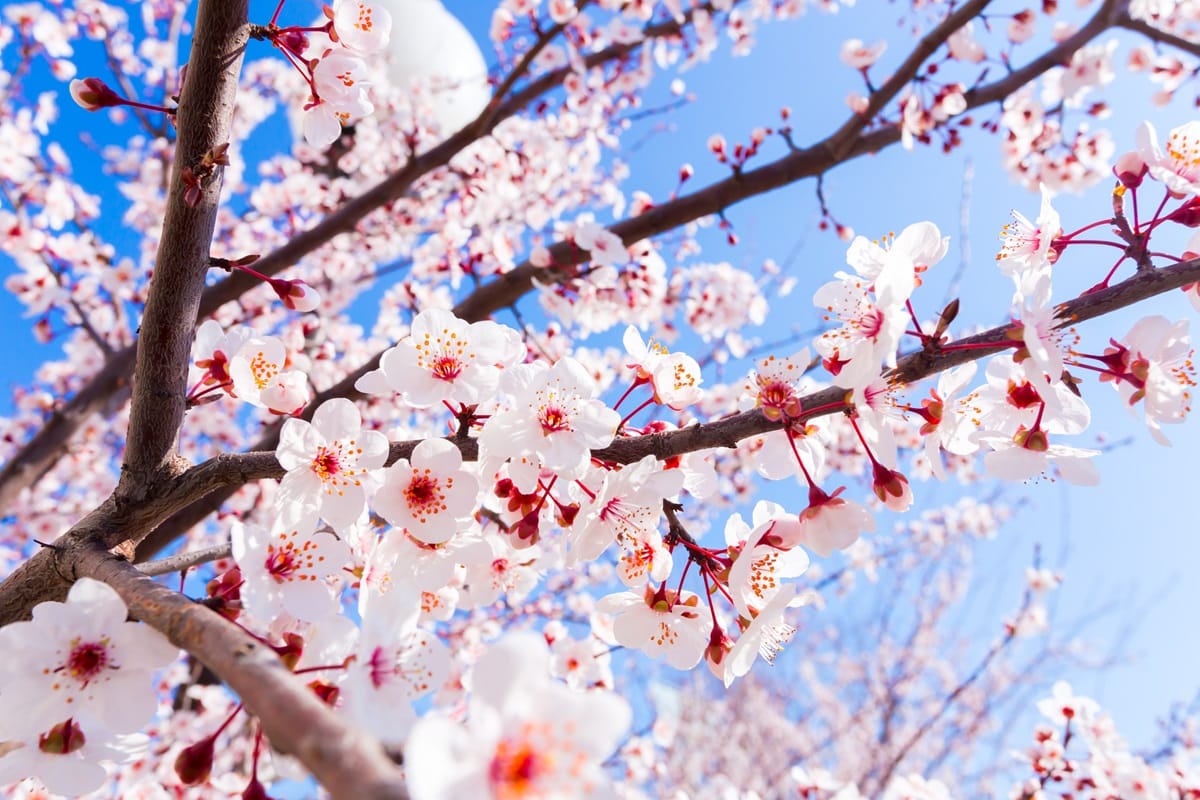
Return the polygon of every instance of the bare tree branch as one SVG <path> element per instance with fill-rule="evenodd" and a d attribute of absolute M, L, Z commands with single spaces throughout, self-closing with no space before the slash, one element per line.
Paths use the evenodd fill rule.
<path fill-rule="evenodd" d="M 197 551 L 182 553 L 163 559 L 139 565 L 138 572 L 151 578 L 176 572 L 181 572 L 205 564 L 231 557 L 231 545 L 227 543 L 207 548 Z"/>

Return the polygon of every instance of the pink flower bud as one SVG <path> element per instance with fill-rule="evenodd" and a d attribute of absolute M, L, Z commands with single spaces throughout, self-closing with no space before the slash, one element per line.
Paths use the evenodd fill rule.
<path fill-rule="evenodd" d="M 177 775 L 185 785 L 194 785 L 204 782 L 211 773 L 214 759 L 215 739 L 209 736 L 183 749 L 176 758 L 174 768 Z"/>
<path fill-rule="evenodd" d="M 122 105 L 125 101 L 98 78 L 91 77 L 72 80 L 69 86 L 70 93 L 74 101 L 81 107 L 89 111 L 94 111 L 104 108 Z"/>
<path fill-rule="evenodd" d="M 1148 170 L 1146 163 L 1137 151 L 1130 151 L 1119 157 L 1114 165 L 1113 172 L 1119 181 L 1128 188 L 1137 188 L 1141 183 Z"/>
<path fill-rule="evenodd" d="M 312 311 L 318 307 L 321 299 L 319 293 L 301 280 L 292 280 L 272 279 L 270 283 L 275 292 L 289 309 L 304 312 Z"/>

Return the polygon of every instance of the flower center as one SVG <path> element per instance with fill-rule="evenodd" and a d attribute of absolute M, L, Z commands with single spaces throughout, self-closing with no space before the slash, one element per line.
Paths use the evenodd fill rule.
<path fill-rule="evenodd" d="M 312 462 L 312 469 L 322 481 L 338 474 L 342 468 L 339 451 L 321 446 L 318 450 Z"/>
<path fill-rule="evenodd" d="M 430 475 L 427 469 L 424 474 L 415 474 L 404 491 L 404 496 L 409 510 L 419 523 L 424 523 L 433 515 L 446 511 L 445 495 L 441 486 L 441 480 Z M 447 488 L 452 484 L 452 478 L 446 478 Z"/>
<path fill-rule="evenodd" d="M 526 731 L 521 731 L 517 737 L 503 740 L 499 742 L 489 768 L 489 781 L 498 800 L 516 800 L 516 798 L 533 797 L 537 792 L 537 784 L 540 778 L 550 771 L 551 764 L 547 758 L 535 748 Z"/>
<path fill-rule="evenodd" d="M 568 413 L 558 405 L 548 405 L 541 408 L 539 415 L 539 421 L 543 429 L 544 436 L 553 433 L 571 430 Z"/>
<path fill-rule="evenodd" d="M 268 573 L 278 584 L 296 580 L 317 580 L 312 573 L 317 563 L 316 543 L 312 541 L 304 541 L 297 545 L 298 531 L 277 534 L 276 541 L 267 545 L 267 557 L 263 565 Z"/>
<path fill-rule="evenodd" d="M 250 368 L 252 376 L 257 386 L 260 390 L 264 389 L 279 372 L 279 365 L 268 359 L 262 351 L 259 351 L 250 362 Z"/>
<path fill-rule="evenodd" d="M 1010 385 L 1007 397 L 1009 404 L 1017 408 L 1027 408 L 1041 404 L 1041 399 L 1036 390 L 1027 380 L 1019 385 Z"/>
<path fill-rule="evenodd" d="M 106 642 L 81 642 L 75 640 L 66 661 L 65 668 L 66 672 L 85 686 L 100 675 L 104 670 L 111 667 L 109 653 Z"/>
<path fill-rule="evenodd" d="M 461 375 L 463 368 L 462 362 L 456 357 L 449 355 L 443 355 L 434 359 L 431 367 L 431 371 L 434 377 L 440 380 L 451 382 Z"/>

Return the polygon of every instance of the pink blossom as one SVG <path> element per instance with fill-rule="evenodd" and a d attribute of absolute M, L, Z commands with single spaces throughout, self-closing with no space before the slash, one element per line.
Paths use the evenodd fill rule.
<path fill-rule="evenodd" d="M 391 524 L 404 529 L 412 536 L 423 543 L 437 545 L 447 542 L 456 534 L 470 526 L 477 503 L 478 481 L 472 473 L 464 469 L 461 452 L 454 444 L 443 439 L 426 439 L 417 445 L 409 459 L 400 459 L 385 471 L 383 484 L 372 502 L 373 508 Z"/>

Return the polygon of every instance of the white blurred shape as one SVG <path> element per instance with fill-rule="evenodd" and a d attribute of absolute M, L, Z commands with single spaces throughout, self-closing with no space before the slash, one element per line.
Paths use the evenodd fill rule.
<path fill-rule="evenodd" d="M 486 107 L 491 95 L 487 79 L 487 66 L 480 48 L 464 25 L 437 0 L 377 0 L 392 15 L 393 23 L 388 51 L 389 57 L 388 78 L 401 90 L 415 82 L 432 88 L 431 101 L 442 135 L 450 135 L 475 118 Z"/>

